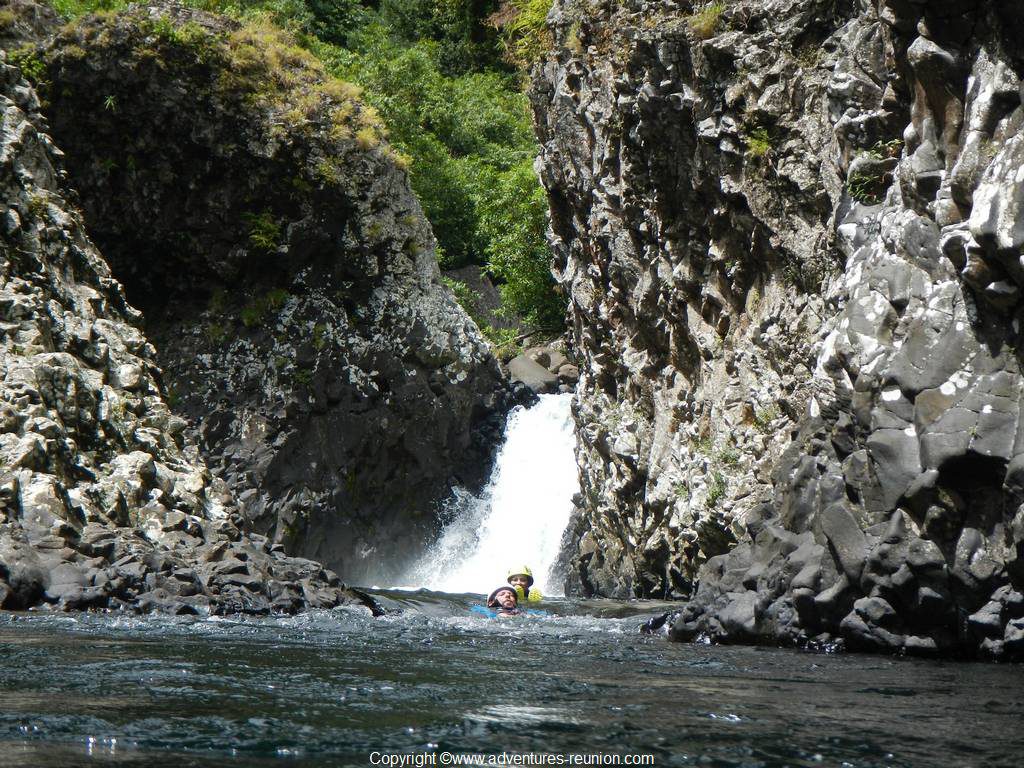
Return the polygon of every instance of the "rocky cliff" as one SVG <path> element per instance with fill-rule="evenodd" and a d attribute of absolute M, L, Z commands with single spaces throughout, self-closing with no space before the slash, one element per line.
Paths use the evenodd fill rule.
<path fill-rule="evenodd" d="M 21 610 L 44 602 L 66 609 L 127 607 L 180 613 L 292 611 L 308 607 L 326 607 L 359 600 L 317 563 L 273 552 L 264 537 L 242 535 L 237 503 L 223 483 L 213 477 L 184 437 L 186 422 L 172 414 L 162 399 L 154 349 L 137 327 L 139 318 L 88 237 L 67 188 L 62 155 L 48 135 L 36 95 L 15 68 L 0 62 L 0 233 L 3 239 L 0 266 L 0 420 L 0 608 Z"/>
<path fill-rule="evenodd" d="M 314 59 L 273 27 L 241 23 L 168 5 L 85 18 L 56 32 L 53 18 L 31 3 L 17 3 L 2 71 L 2 230 L 0 401 L 0 607 L 124 607 L 178 611 L 290 611 L 363 600 L 311 556 L 341 570 L 346 579 L 387 578 L 426 541 L 437 524 L 438 504 L 455 484 L 480 485 L 487 474 L 511 395 L 477 328 L 440 283 L 432 234 L 411 191 L 402 161 L 387 147 L 382 126 L 354 88 L 329 77 Z"/>
<path fill-rule="evenodd" d="M 510 400 L 504 379 L 476 327 L 441 284 L 432 232 L 410 187 L 402 159 L 389 150 L 379 118 L 358 100 L 359 89 L 331 78 L 314 58 L 281 32 L 260 23 L 240 23 L 164 4 L 125 15 L 88 17 L 64 30 L 41 51 L 52 134 L 66 154 L 70 181 L 78 190 L 89 231 L 125 289 L 155 347 L 171 405 L 208 464 L 241 500 L 248 526 L 294 553 L 320 560 L 355 582 L 393 579 L 436 529 L 438 505 L 456 484 L 478 490 L 487 476 Z"/>
<path fill-rule="evenodd" d="M 762 0 L 717 3 L 557 0 L 549 17 L 556 48 L 534 71 L 533 100 L 542 150 L 539 166 L 551 206 L 557 276 L 568 291 L 581 376 L 576 405 L 582 478 L 571 586 L 588 594 L 691 596 L 673 631 L 676 638 L 846 644 L 850 647 L 1019 654 L 1024 648 L 1024 437 L 1021 432 L 1020 295 L 1024 249 L 1021 19 L 1015 2 Z"/>

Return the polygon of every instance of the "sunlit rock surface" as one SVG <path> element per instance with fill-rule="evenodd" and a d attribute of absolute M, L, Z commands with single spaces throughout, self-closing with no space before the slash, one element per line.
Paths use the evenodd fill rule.
<path fill-rule="evenodd" d="M 577 406 L 583 491 L 578 512 L 572 588 L 589 594 L 691 596 L 673 634 L 733 641 L 844 642 L 858 648 L 1019 653 L 1024 643 L 1024 498 L 1019 319 L 1024 241 L 1020 18 L 1013 3 L 752 1 L 720 4 L 702 12 L 689 2 L 557 2 L 551 15 L 557 47 L 535 70 L 532 97 L 543 147 L 539 168 L 550 199 L 557 274 L 569 293 L 581 376 Z"/>

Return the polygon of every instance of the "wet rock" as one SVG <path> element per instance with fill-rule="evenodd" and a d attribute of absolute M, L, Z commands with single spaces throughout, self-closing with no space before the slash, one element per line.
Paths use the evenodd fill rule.
<path fill-rule="evenodd" d="M 521 382 L 530 388 L 533 392 L 540 394 L 554 392 L 559 384 L 557 376 L 553 374 L 545 367 L 523 353 L 509 361 L 508 366 L 510 377 L 513 381 Z"/>

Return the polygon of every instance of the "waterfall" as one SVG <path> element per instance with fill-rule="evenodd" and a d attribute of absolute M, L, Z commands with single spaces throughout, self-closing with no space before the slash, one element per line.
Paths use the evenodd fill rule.
<path fill-rule="evenodd" d="M 561 538 L 570 518 L 572 496 L 579 491 L 575 451 L 575 439 L 570 409 L 572 394 L 542 395 L 539 402 L 530 409 L 516 408 L 508 418 L 505 443 L 500 450 L 489 483 L 479 497 L 463 491 L 455 495 L 447 512 L 448 521 L 437 540 L 403 580 L 408 584 L 446 592 L 487 592 L 504 583 L 508 568 L 527 564 L 533 571 L 536 586 L 543 594 L 562 594 L 562 585 L 551 581 L 549 574 L 558 557 Z"/>

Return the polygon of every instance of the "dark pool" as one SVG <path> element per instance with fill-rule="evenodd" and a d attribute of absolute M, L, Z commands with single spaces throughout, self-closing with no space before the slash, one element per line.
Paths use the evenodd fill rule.
<path fill-rule="evenodd" d="M 637 634 L 638 622 L 661 609 L 656 603 L 554 602 L 551 616 L 502 622 L 469 615 L 472 596 L 386 592 L 380 597 L 395 613 L 378 619 L 350 610 L 274 619 L 213 619 L 0 613 L 0 766 L 144 765 L 149 766 L 336 766 L 381 764 L 442 765 L 470 756 L 486 765 L 620 764 L 648 754 L 658 766 L 1018 766 L 1024 764 L 1024 666 L 943 662 L 858 655 L 820 655 L 786 650 L 670 644 L 662 637 Z"/>

